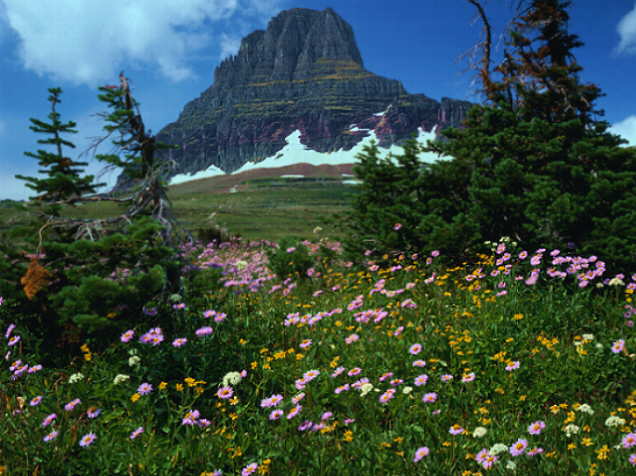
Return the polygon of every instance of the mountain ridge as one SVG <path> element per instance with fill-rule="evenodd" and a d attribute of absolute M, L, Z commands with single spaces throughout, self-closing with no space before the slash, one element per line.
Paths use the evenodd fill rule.
<path fill-rule="evenodd" d="M 472 103 L 443 97 L 439 103 L 423 94 L 409 94 L 399 80 L 384 78 L 366 70 L 351 26 L 330 7 L 322 11 L 300 8 L 283 11 L 270 20 L 265 30 L 256 30 L 243 38 L 238 52 L 222 61 L 214 70 L 214 83 L 198 97 L 185 105 L 178 119 L 162 128 L 156 136 L 157 141 L 181 146 L 178 150 L 158 151 L 159 159 L 171 160 L 175 165 L 166 178 L 194 174 L 214 166 L 225 173 L 233 173 L 248 163 L 257 163 L 276 154 L 284 148 L 290 135 L 299 130 L 301 144 L 312 150 L 327 154 L 342 150 L 349 151 L 373 132 L 381 148 L 400 143 L 419 130 L 438 133 L 443 127 L 460 125 Z M 125 176 L 119 176 L 115 189 L 123 189 L 129 184 Z"/>

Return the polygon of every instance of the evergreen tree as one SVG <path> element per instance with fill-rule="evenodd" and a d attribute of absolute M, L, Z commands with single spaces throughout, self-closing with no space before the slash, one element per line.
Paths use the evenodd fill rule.
<path fill-rule="evenodd" d="M 33 132 L 53 135 L 50 139 L 36 141 L 40 144 L 52 144 L 55 148 L 55 154 L 39 149 L 36 154 L 25 151 L 25 155 L 38 159 L 40 166 L 44 168 L 38 172 L 49 176 L 45 178 L 39 178 L 17 175 L 16 178 L 27 181 L 26 186 L 41 194 L 35 197 L 29 197 L 43 203 L 48 203 L 67 200 L 69 204 L 73 205 L 85 194 L 95 193 L 97 187 L 105 184 L 93 184 L 94 176 L 90 175 L 83 177 L 79 176 L 83 171 L 80 167 L 86 166 L 87 162 L 77 162 L 64 156 L 62 146 L 75 148 L 74 144 L 62 138 L 61 134 L 78 132 L 72 128 L 77 124 L 72 121 L 65 123 L 60 122 L 60 115 L 56 110 L 56 105 L 62 101 L 58 98 L 62 91 L 60 88 L 49 88 L 48 90 L 51 94 L 48 99 L 51 103 L 52 112 L 48 116 L 52 121 L 48 123 L 37 119 L 29 118 L 33 125 L 29 127 Z M 60 206 L 52 204 L 45 209 L 50 215 L 59 216 Z"/>
<path fill-rule="evenodd" d="M 380 250 L 391 250 L 394 244 L 385 231 L 392 221 L 409 223 L 415 236 L 401 233 L 405 248 L 438 249 L 456 260 L 464 259 L 483 242 L 511 236 L 529 251 L 539 247 L 575 247 L 580 254 L 597 254 L 614 266 L 626 270 L 636 266 L 636 157 L 633 148 L 619 147 L 626 141 L 608 132 L 608 123 L 594 118 L 604 113 L 593 108 L 602 91 L 596 86 L 582 83 L 578 75 L 582 68 L 576 62 L 572 50 L 583 44 L 567 30 L 569 2 L 558 0 L 535 0 L 515 19 L 503 60 L 495 69 L 502 77 L 498 80 L 492 79 L 490 68 L 490 28 L 483 9 L 477 0 L 467 0 L 479 8 L 487 33 L 480 75 L 487 103 L 471 109 L 462 129 L 449 128 L 441 132 L 449 141 L 430 143 L 421 151 L 433 151 L 452 159 L 422 166 L 412 174 L 406 185 L 398 172 L 374 159 L 365 150 L 356 173 L 364 180 L 363 191 L 378 190 L 378 194 L 367 193 L 354 206 L 352 229 L 365 229 L 364 239 L 375 239 Z M 413 196 L 418 198 L 400 210 L 396 205 Z M 346 242 L 355 248 L 355 232 Z M 417 151 L 411 149 L 407 153 L 416 158 Z M 386 210 L 393 210 L 390 219 L 386 219 Z"/>

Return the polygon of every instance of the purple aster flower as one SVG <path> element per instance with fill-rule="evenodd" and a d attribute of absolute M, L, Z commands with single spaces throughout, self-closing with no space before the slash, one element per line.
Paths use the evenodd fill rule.
<path fill-rule="evenodd" d="M 137 392 L 141 395 L 146 395 L 152 392 L 153 388 L 154 387 L 150 384 L 146 382 L 144 382 L 138 387 Z"/>
<path fill-rule="evenodd" d="M 143 426 L 141 426 L 136 429 L 130 434 L 130 440 L 135 439 L 144 432 L 144 430 Z"/>
<path fill-rule="evenodd" d="M 91 445 L 95 440 L 97 436 L 93 433 L 88 433 L 81 438 L 79 445 L 82 447 L 87 447 Z"/>
<path fill-rule="evenodd" d="M 43 441 L 47 442 L 51 441 L 57 437 L 59 433 L 60 432 L 55 430 L 51 432 L 43 437 Z"/>
<path fill-rule="evenodd" d="M 50 414 L 46 417 L 43 420 L 41 424 L 42 427 L 45 427 L 49 425 L 57 418 L 57 414 L 53 413 L 51 414 Z"/>
<path fill-rule="evenodd" d="M 413 458 L 413 462 L 417 462 L 419 461 L 430 453 L 430 451 L 428 447 L 421 447 L 417 449 Z"/>
<path fill-rule="evenodd" d="M 65 405 L 64 409 L 66 410 L 64 411 L 72 411 L 77 405 L 81 403 L 81 400 L 78 398 L 76 398 Z"/>

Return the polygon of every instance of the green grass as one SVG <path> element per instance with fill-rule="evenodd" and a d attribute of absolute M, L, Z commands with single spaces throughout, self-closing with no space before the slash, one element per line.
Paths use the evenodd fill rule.
<path fill-rule="evenodd" d="M 19 322 L 10 337 L 21 336 L 17 344 L 3 338 L 0 351 L 12 353 L 0 372 L 0 466 L 6 474 L 70 475 L 75 474 L 191 474 L 208 476 L 218 469 L 226 475 L 248 474 L 252 464 L 257 474 L 324 475 L 376 475 L 577 474 L 633 475 L 635 447 L 629 436 L 636 426 L 636 339 L 623 314 L 632 303 L 633 290 L 624 285 L 578 287 L 575 274 L 563 280 L 547 277 L 544 263 L 540 282 L 532 286 L 514 277 L 528 275 L 532 267 L 513 250 L 508 274 L 494 261 L 503 255 L 483 256 L 476 267 L 443 268 L 433 257 L 372 257 L 376 263 L 359 270 L 313 255 L 314 276 L 310 279 L 270 280 L 262 248 L 242 248 L 236 244 L 224 249 L 208 248 L 206 260 L 214 259 L 229 272 L 225 279 L 266 279 L 259 289 L 248 293 L 246 284 L 225 285 L 198 296 L 176 296 L 153 317 L 140 314 L 131 341 L 86 341 L 68 364 L 10 378 L 14 369 L 44 361 L 24 319 L 0 305 L 2 323 Z M 156 345 L 139 342 L 139 336 L 159 326 L 164 341 Z M 494 463 L 489 472 L 475 457 L 487 450 Z M 198 338 L 195 330 L 213 326 L 212 334 Z M 546 426 L 537 435 L 528 429 L 535 421 Z M 297 255 L 279 249 L 280 263 Z M 427 447 L 429 454 L 414 462 L 419 449 Z M 516 443 L 524 452 L 517 457 L 510 453 Z M 280 395 L 283 401 L 268 407 L 273 395 Z M 170 345 L 178 338 L 188 338 L 183 346 Z M 53 431 L 59 432 L 50 442 L 42 439 Z M 196 263 L 201 247 L 189 254 Z M 153 385 L 145 395 L 143 384 Z"/>
<path fill-rule="evenodd" d="M 196 234 L 196 230 L 214 227 L 225 228 L 229 234 L 242 236 L 247 239 L 259 239 L 278 240 L 288 236 L 310 238 L 315 227 L 320 226 L 333 237 L 341 237 L 341 230 L 329 222 L 335 215 L 348 211 L 355 188 L 330 178 L 274 178 L 251 179 L 240 186 L 237 193 L 227 193 L 228 188 L 212 181 L 199 181 L 171 187 L 168 194 L 173 204 L 173 210 L 181 228 Z M 87 203 L 75 208 L 68 207 L 62 213 L 67 216 L 79 218 L 106 218 L 116 216 L 124 210 L 123 206 L 110 202 Z M 0 208 L 0 221 L 6 224 L 9 219 L 21 215 L 12 209 Z"/>

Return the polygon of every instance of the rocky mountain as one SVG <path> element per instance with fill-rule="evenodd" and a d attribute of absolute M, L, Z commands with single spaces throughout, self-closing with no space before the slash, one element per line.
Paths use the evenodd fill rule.
<path fill-rule="evenodd" d="M 320 11 L 297 8 L 281 12 L 269 22 L 266 30 L 257 30 L 243 38 L 238 53 L 224 60 L 215 70 L 213 84 L 197 98 L 186 104 L 177 121 L 166 125 L 156 136 L 158 141 L 181 146 L 178 150 L 161 151 L 160 157 L 173 159 L 176 164 L 168 178 L 181 174 L 193 174 L 212 167 L 231 174 L 249 162 L 258 162 L 275 155 L 287 144 L 286 139 L 297 130 L 300 134 L 300 142 L 307 148 L 320 152 L 348 151 L 369 134 L 374 134 L 381 147 L 399 143 L 419 131 L 431 131 L 437 126 L 436 132 L 447 126 L 459 126 L 472 103 L 442 97 L 441 103 L 422 94 L 409 94 L 398 80 L 384 78 L 365 69 L 351 26 L 330 8 Z M 127 180 L 120 176 L 115 189 L 125 188 Z"/>

